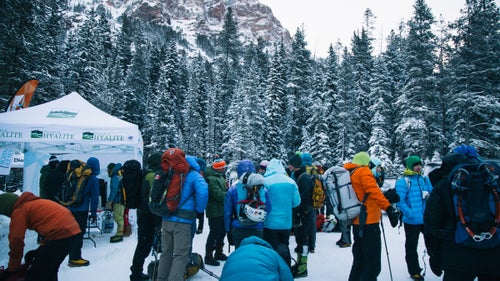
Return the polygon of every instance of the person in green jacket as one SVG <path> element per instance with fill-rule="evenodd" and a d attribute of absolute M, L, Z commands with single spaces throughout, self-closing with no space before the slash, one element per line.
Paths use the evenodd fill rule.
<path fill-rule="evenodd" d="M 226 162 L 221 159 L 216 159 L 213 164 L 206 169 L 204 176 L 208 184 L 209 194 L 208 204 L 206 210 L 206 216 L 208 219 L 210 231 L 207 238 L 206 245 L 205 264 L 216 266 L 220 265 L 219 260 L 227 261 L 227 256 L 223 253 L 224 239 L 225 235 L 226 235 L 224 223 L 224 201 L 227 190 L 226 185 L 225 174 Z"/>

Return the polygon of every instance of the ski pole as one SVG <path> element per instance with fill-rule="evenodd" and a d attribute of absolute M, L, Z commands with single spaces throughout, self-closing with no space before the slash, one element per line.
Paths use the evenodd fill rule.
<path fill-rule="evenodd" d="M 381 225 L 384 241 L 385 248 L 386 252 L 387 259 L 390 275 L 391 281 L 393 281 L 392 271 L 390 262 L 388 249 L 387 244 L 385 232 L 384 228 L 383 219 L 382 217 L 381 220 Z"/>
<path fill-rule="evenodd" d="M 208 270 L 204 267 L 200 267 L 200 269 L 212 277 L 213 277 L 218 280 L 219 280 L 220 277 L 218 276 L 212 272 Z"/>

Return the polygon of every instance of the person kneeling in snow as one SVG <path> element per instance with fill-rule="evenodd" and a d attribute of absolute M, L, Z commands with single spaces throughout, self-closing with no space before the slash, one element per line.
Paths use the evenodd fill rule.
<path fill-rule="evenodd" d="M 268 280 L 291 281 L 293 280 L 292 274 L 289 267 L 278 253 L 274 251 L 270 244 L 256 236 L 251 236 L 244 239 L 241 243 L 239 248 L 230 255 L 224 265 L 220 281 L 229 280 L 237 280 L 241 281 L 252 280 L 266 281 Z"/>
<path fill-rule="evenodd" d="M 23 255 L 25 233 L 27 229 L 34 230 L 42 237 L 39 248 L 34 252 L 34 259 L 27 271 L 25 281 L 33 281 L 58 280 L 57 276 L 59 267 L 70 251 L 71 247 L 76 241 L 78 236 L 81 232 L 79 225 L 69 210 L 61 205 L 53 201 L 41 198 L 30 192 L 24 192 L 19 196 L 13 193 L 6 193 L 0 194 L 0 215 L 4 215 L 11 218 L 8 240 L 9 238 L 10 257 L 8 267 L 2 278 L 7 278 L 7 275 L 12 274 L 22 269 L 21 262 Z"/>

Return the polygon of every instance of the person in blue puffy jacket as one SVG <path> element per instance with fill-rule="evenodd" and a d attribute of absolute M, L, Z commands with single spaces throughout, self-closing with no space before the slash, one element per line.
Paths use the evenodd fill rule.
<path fill-rule="evenodd" d="M 424 280 L 421 274 L 422 269 L 419 265 L 417 247 L 420 234 L 423 233 L 423 217 L 427 199 L 432 190 L 432 186 L 428 177 L 422 175 L 422 160 L 417 156 L 411 156 L 406 159 L 406 168 L 403 173 L 403 177 L 396 182 L 396 190 L 401 200 L 397 204 L 403 215 L 402 220 L 404 224 L 405 236 L 406 239 L 405 246 L 407 268 L 411 278 L 414 280 Z"/>
<path fill-rule="evenodd" d="M 287 176 L 285 168 L 279 159 L 271 159 L 264 175 L 264 186 L 268 191 L 270 195 L 273 212 L 267 215 L 264 225 L 264 238 L 284 259 L 287 264 L 291 267 L 291 259 L 289 249 L 289 243 L 290 233 L 292 226 L 292 209 L 296 207 L 300 204 L 301 200 L 297 185 L 294 180 Z"/>
<path fill-rule="evenodd" d="M 220 280 L 221 281 L 232 281 L 236 280 L 241 281 L 252 281 L 256 280 L 263 281 L 292 281 L 293 279 L 291 271 L 280 256 L 272 248 L 267 242 L 256 236 L 251 236 L 244 239 L 241 243 L 239 248 L 230 255 L 224 265 Z"/>
<path fill-rule="evenodd" d="M 189 165 L 189 170 L 185 177 L 184 182 L 180 195 L 179 206 L 172 216 L 162 216 L 162 238 L 161 243 L 163 252 L 160 257 L 158 269 L 158 276 L 157 281 L 183 281 L 186 268 L 189 260 L 189 256 L 191 249 L 193 233 L 192 226 L 196 218 L 196 214 L 204 211 L 207 205 L 208 199 L 208 187 L 206 181 L 199 172 L 200 168 L 196 161 L 191 158 L 186 159 L 184 151 L 177 148 L 171 148 L 162 155 L 162 164 L 168 161 L 163 159 L 169 154 L 174 156 L 179 163 L 184 159 L 182 166 Z"/>
<path fill-rule="evenodd" d="M 255 165 L 249 160 L 241 160 L 237 169 L 239 178 L 238 182 L 230 188 L 226 194 L 224 204 L 224 221 L 225 229 L 237 249 L 239 246 L 241 241 L 245 238 L 251 236 L 255 236 L 263 238 L 263 234 L 264 220 L 260 218 L 252 221 L 250 220 L 243 220 L 242 201 L 247 199 L 247 191 L 246 187 L 259 187 L 258 192 L 259 200 L 265 204 L 266 212 L 270 213 L 272 209 L 268 191 L 263 187 L 264 183 L 264 179 L 262 175 L 255 173 Z"/>

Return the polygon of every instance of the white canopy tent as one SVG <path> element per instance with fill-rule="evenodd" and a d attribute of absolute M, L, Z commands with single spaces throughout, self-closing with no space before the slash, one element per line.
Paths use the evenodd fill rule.
<path fill-rule="evenodd" d="M 72 93 L 58 99 L 39 105 L 20 110 L 0 113 L 0 149 L 24 152 L 23 190 L 39 194 L 39 172 L 41 167 L 47 163 L 50 155 L 55 155 L 61 160 L 79 159 L 85 161 L 90 157 L 95 157 L 100 160 L 102 178 L 107 178 L 106 167 L 110 162 L 122 163 L 130 159 L 135 159 L 142 163 L 143 151 L 143 142 L 141 134 L 137 125 L 122 120 L 98 109 L 76 93 Z"/>

